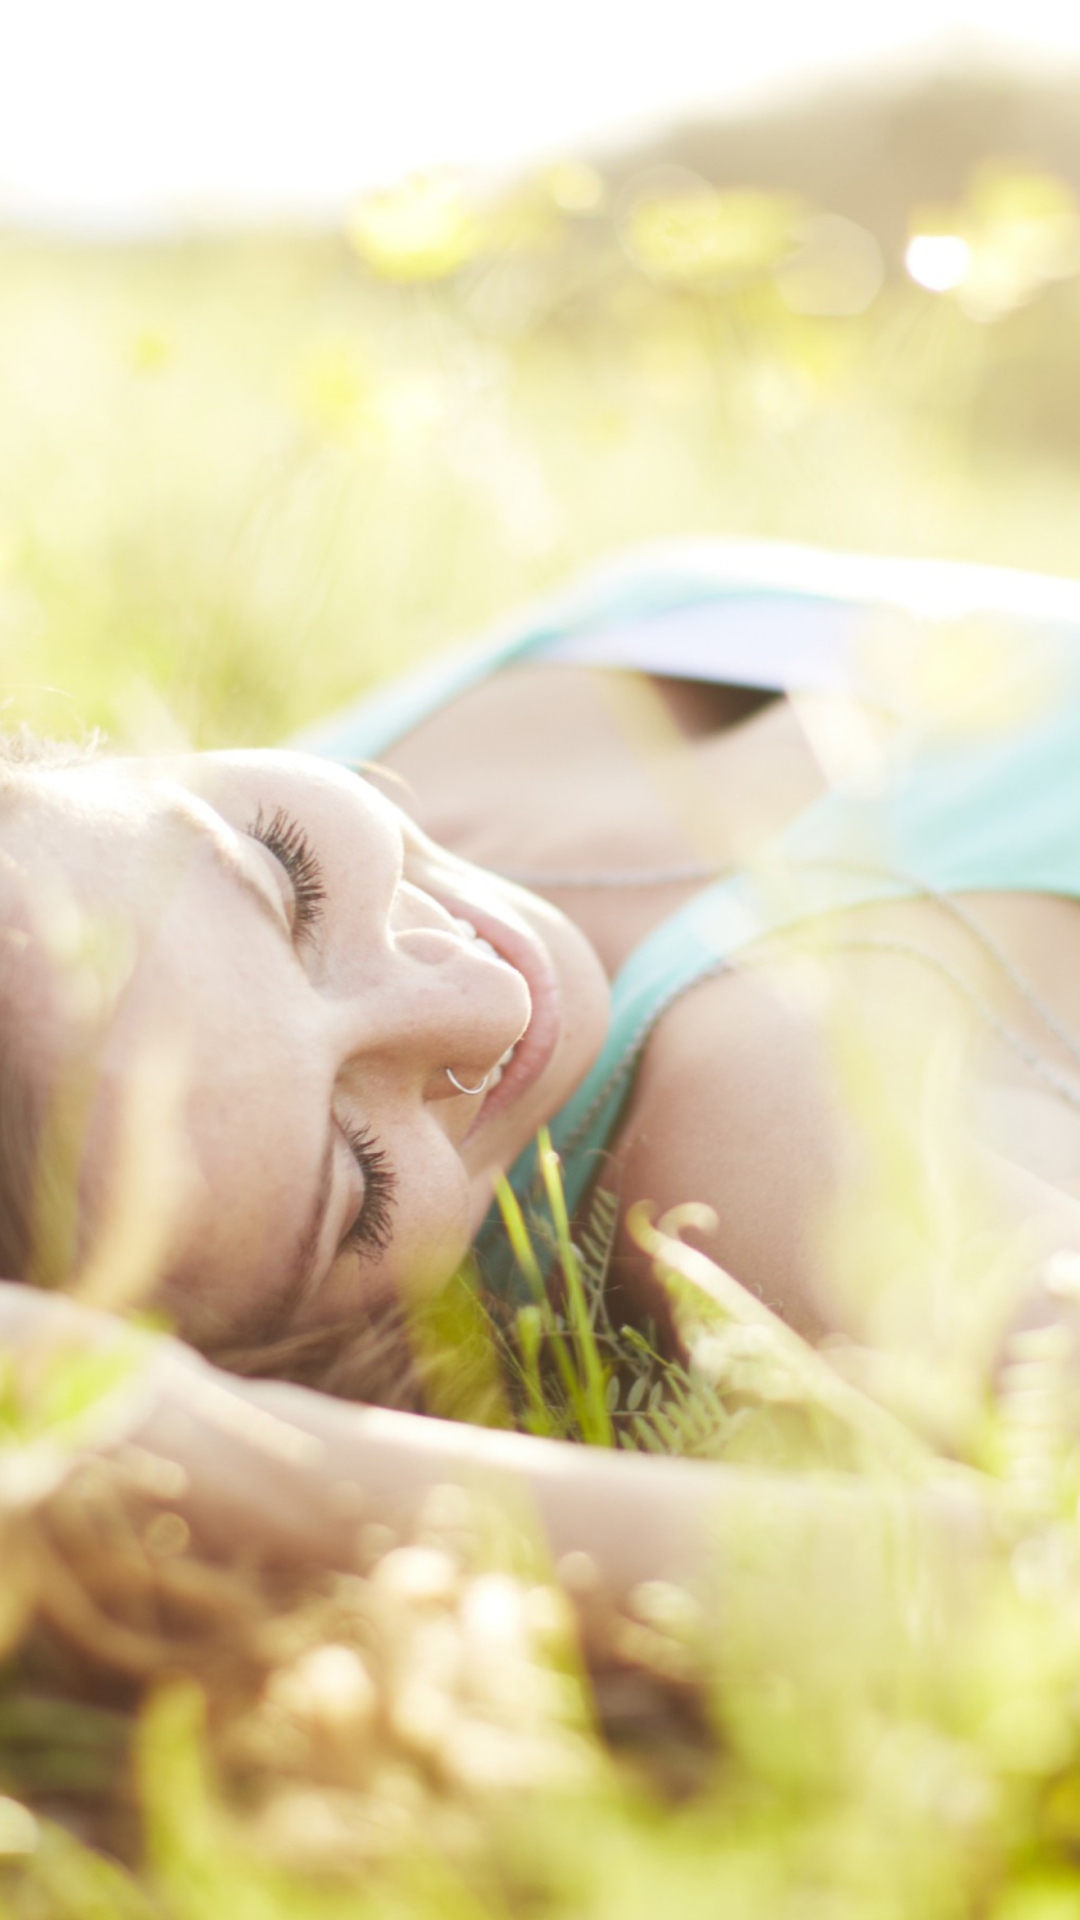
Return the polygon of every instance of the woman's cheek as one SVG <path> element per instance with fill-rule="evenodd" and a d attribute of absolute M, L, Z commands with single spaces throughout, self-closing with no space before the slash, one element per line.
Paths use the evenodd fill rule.
<path fill-rule="evenodd" d="M 473 1236 L 469 1187 L 462 1164 L 454 1152 L 452 1167 L 432 1172 L 428 1179 L 400 1179 L 395 1209 L 396 1223 L 393 1243 L 382 1263 L 392 1275 L 395 1291 L 405 1300 L 426 1298 L 446 1284 L 467 1252 Z"/>
<path fill-rule="evenodd" d="M 495 1185 L 499 1174 L 506 1172 L 516 1155 L 507 1154 L 504 1164 L 488 1167 L 473 1178 L 470 1185 L 469 1242 L 473 1241 L 481 1229 L 494 1199 Z"/>

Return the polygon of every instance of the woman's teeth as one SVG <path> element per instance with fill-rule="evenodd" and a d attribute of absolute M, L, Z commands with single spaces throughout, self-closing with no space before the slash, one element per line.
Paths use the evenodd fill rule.
<path fill-rule="evenodd" d="M 501 958 L 494 946 L 484 937 L 480 935 L 472 923 L 461 916 L 452 916 L 455 926 L 462 931 L 473 945 L 497 959 Z M 516 1048 L 516 1042 L 505 1051 L 488 1075 L 485 1089 L 489 1091 L 499 1084 L 505 1069 L 513 1058 Z"/>
<path fill-rule="evenodd" d="M 464 917 L 458 916 L 452 916 L 454 925 L 465 935 L 473 946 L 499 960 L 503 959 L 495 947 L 483 936 L 479 934 L 474 925 Z"/>
<path fill-rule="evenodd" d="M 488 1076 L 487 1085 L 488 1091 L 498 1085 L 502 1078 L 504 1070 L 510 1063 L 515 1053 L 516 1044 L 510 1047 L 499 1060 Z"/>
<path fill-rule="evenodd" d="M 502 957 L 495 948 L 485 937 L 480 935 L 471 922 L 460 916 L 453 916 L 455 926 L 462 930 L 469 939 L 472 944 L 482 951 L 497 959 Z"/>

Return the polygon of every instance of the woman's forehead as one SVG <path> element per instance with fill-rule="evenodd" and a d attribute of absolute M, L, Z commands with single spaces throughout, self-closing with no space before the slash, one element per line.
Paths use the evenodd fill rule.
<path fill-rule="evenodd" d="M 24 795 L 24 811 L 50 811 L 59 819 L 82 815 L 86 822 L 129 826 L 183 811 L 192 803 L 241 805 L 278 792 L 319 807 L 344 804 L 362 809 L 389 821 L 400 819 L 400 808 L 363 775 L 321 757 L 284 749 L 244 749 L 163 756 L 108 755 L 70 766 L 36 769 L 17 778 Z"/>
<path fill-rule="evenodd" d="M 112 842 L 130 854 L 136 837 L 155 821 L 167 818 L 181 789 L 163 775 L 152 779 L 148 764 L 117 758 L 68 767 L 36 770 L 19 777 L 18 788 L 7 810 L 7 823 L 2 835 L 5 848 L 16 860 L 31 861 L 34 873 L 43 859 L 52 870 L 77 869 L 84 849 L 91 846 L 98 858 Z"/>
<path fill-rule="evenodd" d="M 60 978 L 104 949 L 124 958 L 106 969 L 114 984 L 142 958 L 168 962 L 158 935 L 169 929 L 165 948 L 210 939 L 223 914 L 233 922 L 244 897 L 233 870 L 248 865 L 242 841 L 261 810 L 281 804 L 315 826 L 320 839 L 341 827 L 351 834 L 363 816 L 397 835 L 403 819 L 397 807 L 373 786 L 344 769 L 302 754 L 252 751 L 163 758 L 106 757 L 71 767 L 35 770 L 20 782 L 17 802 L 0 828 L 0 857 L 9 861 L 12 891 L 21 895 L 21 906 L 4 917 L 32 934 Z"/>
<path fill-rule="evenodd" d="M 51 780 L 32 796 L 4 840 L 6 852 L 21 875 L 29 923 L 47 951 L 60 960 L 90 940 L 92 924 L 105 916 L 138 925 L 150 908 L 151 881 L 162 882 L 168 863 L 160 858 L 171 835 L 162 807 L 143 805 L 137 791 L 110 773 L 73 784 L 66 776 L 62 785 Z"/>
<path fill-rule="evenodd" d="M 213 814 L 206 804 L 173 782 L 150 782 L 138 764 L 119 761 L 33 774 L 0 829 L 0 913 L 4 923 L 28 940 L 28 969 L 39 978 L 39 996 L 49 994 L 62 1025 L 94 1026 L 109 1015 L 186 885 L 199 873 L 199 839 L 213 834 Z"/>

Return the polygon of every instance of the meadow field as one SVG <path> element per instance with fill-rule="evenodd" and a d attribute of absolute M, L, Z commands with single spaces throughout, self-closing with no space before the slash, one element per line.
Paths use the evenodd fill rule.
<path fill-rule="evenodd" d="M 766 1465 L 778 1478 L 770 1499 L 752 1479 L 716 1593 L 651 1586 L 620 1616 L 580 1594 L 577 1617 L 508 1521 L 449 1495 L 361 1578 L 291 1589 L 195 1564 L 175 1526 L 123 1472 L 78 1464 L 81 1425 L 118 1387 L 88 1361 L 27 1380 L 0 1364 L 0 1920 L 646 1920 L 1069 1920 L 1080 1911 L 1080 1478 L 1061 1341 L 1026 1335 L 988 1399 L 977 1352 L 920 1350 L 911 1424 L 882 1413 L 780 1328 L 726 1299 L 711 1330 L 712 1372 L 665 1371 L 603 1320 L 603 1219 L 582 1248 L 580 1306 L 517 1330 L 517 1357 L 560 1343 L 571 1373 L 531 1375 L 533 1429 Z M 7 724 L 149 748 L 267 743 L 603 558 L 642 540 L 725 533 L 1080 574 L 1080 210 L 1068 181 L 1021 154 L 988 154 L 950 201 L 912 205 L 902 247 L 794 186 L 732 184 L 656 156 L 622 176 L 577 159 L 507 185 L 435 176 L 366 200 L 339 233 L 268 232 L 104 245 L 0 233 L 0 653 Z M 849 1258 L 912 1285 L 900 1222 L 925 1203 L 902 1167 Z M 961 1573 L 944 1548 L 951 1490 L 977 1483 L 995 1515 L 985 1555 Z M 919 1521 L 914 1490 L 941 1502 L 942 1525 Z M 783 1498 L 788 1475 L 811 1490 L 807 1505 Z M 469 1342 L 487 1338 L 466 1300 Z"/>
<path fill-rule="evenodd" d="M 217 237 L 125 246 L 64 245 L 14 233 L 0 236 L 0 641 L 10 713 L 59 734 L 99 725 L 119 739 L 173 726 L 199 744 L 270 741 L 411 659 L 476 630 L 590 561 L 647 538 L 710 533 L 774 536 L 839 548 L 961 557 L 1067 573 L 1074 572 L 1080 408 L 1074 376 L 1078 306 L 1076 211 L 1067 185 L 1008 160 L 973 180 L 965 204 L 912 211 L 913 221 L 970 236 L 967 285 L 941 294 L 915 284 L 868 230 L 789 191 L 719 191 L 685 168 L 648 166 L 618 188 L 582 162 L 486 195 L 451 176 L 411 185 L 359 209 L 350 234 Z"/>

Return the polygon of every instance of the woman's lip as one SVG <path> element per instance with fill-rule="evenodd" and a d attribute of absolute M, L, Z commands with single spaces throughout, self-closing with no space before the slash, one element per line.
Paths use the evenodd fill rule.
<path fill-rule="evenodd" d="M 497 1085 L 483 1099 L 464 1139 L 470 1139 L 481 1127 L 525 1093 L 543 1073 L 555 1052 L 562 1026 L 561 996 L 555 967 L 541 943 L 525 928 L 512 926 L 471 899 L 465 900 L 427 884 L 426 891 L 447 911 L 468 921 L 505 962 L 522 975 L 530 993 L 531 1011 L 527 1028 L 514 1046 L 514 1054 Z"/>

